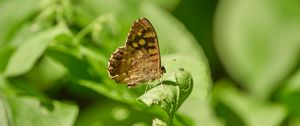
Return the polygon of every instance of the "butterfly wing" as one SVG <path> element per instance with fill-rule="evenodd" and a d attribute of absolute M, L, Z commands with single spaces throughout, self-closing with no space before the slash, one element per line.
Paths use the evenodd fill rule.
<path fill-rule="evenodd" d="M 145 18 L 141 18 L 135 22 L 131 28 L 126 41 L 126 46 L 117 49 L 112 55 L 109 61 L 108 71 L 112 79 L 119 83 L 125 83 L 132 87 L 140 83 L 141 83 L 157 79 L 161 77 L 163 73 L 163 71 L 161 67 L 161 63 L 160 54 L 157 36 L 155 31 L 153 27 L 149 21 Z"/>

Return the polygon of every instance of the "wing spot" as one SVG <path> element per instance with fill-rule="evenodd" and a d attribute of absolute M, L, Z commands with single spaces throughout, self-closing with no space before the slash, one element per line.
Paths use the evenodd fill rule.
<path fill-rule="evenodd" d="M 154 37 L 153 33 L 151 32 L 146 33 L 143 37 L 148 38 Z"/>
<path fill-rule="evenodd" d="M 150 55 L 158 53 L 157 49 L 148 49 L 148 51 Z"/>
<path fill-rule="evenodd" d="M 144 39 L 140 39 L 139 42 L 139 43 L 141 46 L 145 45 L 146 41 Z"/>
<path fill-rule="evenodd" d="M 154 46 L 154 43 L 150 42 L 149 42 L 146 44 L 150 47 Z"/>
<path fill-rule="evenodd" d="M 133 42 L 132 45 L 134 47 L 138 47 L 138 44 L 135 42 Z"/>
<path fill-rule="evenodd" d="M 140 32 L 138 32 L 137 35 L 140 36 L 143 34 Z"/>

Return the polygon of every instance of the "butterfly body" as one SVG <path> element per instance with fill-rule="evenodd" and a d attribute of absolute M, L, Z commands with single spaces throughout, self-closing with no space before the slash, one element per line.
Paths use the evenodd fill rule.
<path fill-rule="evenodd" d="M 152 25 L 148 19 L 144 18 L 140 18 L 135 22 L 133 24 L 128 35 L 125 46 L 119 48 L 112 54 L 110 60 L 109 58 L 109 63 L 108 70 L 110 77 L 118 83 L 126 83 L 129 87 L 133 87 L 141 83 L 155 80 L 161 77 L 165 70 L 161 65 L 161 61 L 159 48 L 157 36 L 155 31 Z"/>

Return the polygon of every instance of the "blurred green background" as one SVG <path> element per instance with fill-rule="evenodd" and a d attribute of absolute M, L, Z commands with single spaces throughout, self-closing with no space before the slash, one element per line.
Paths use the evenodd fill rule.
<path fill-rule="evenodd" d="M 300 61 L 300 1 L 296 0 L 218 0 L 164 0 L 50 0 L 0 0 L 0 122 L 0 126 L 109 126 L 150 126 L 155 115 L 160 115 L 160 111 L 154 112 L 137 105 L 136 98 L 145 93 L 143 86 L 133 89 L 129 89 L 124 85 L 117 84 L 109 78 L 106 70 L 109 57 L 118 47 L 123 46 L 128 32 L 133 22 L 141 17 L 146 17 L 151 21 L 157 32 L 162 56 L 162 60 L 168 71 L 182 67 L 191 73 L 194 85 L 192 93 L 183 103 L 174 116 L 173 125 L 180 126 L 300 126 L 300 73 L 299 69 Z M 171 62 L 172 58 L 177 60 Z"/>

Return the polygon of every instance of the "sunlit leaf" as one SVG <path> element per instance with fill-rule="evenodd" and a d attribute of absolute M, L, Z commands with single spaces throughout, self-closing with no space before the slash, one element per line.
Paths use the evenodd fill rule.
<path fill-rule="evenodd" d="M 13 36 L 18 29 L 18 26 L 20 26 L 20 24 L 27 22 L 30 16 L 38 11 L 38 5 L 37 7 L 38 0 L 25 0 L 21 1 L 1 1 L 0 4 L 0 13 L 1 17 L 0 24 L 1 31 L 0 32 L 0 46 L 2 46 L 8 43 L 10 39 L 12 39 Z M 23 8 L 21 9 L 15 9 L 17 8 Z M 26 6 L 23 5 L 26 4 Z"/>
<path fill-rule="evenodd" d="M 56 27 L 52 28 L 54 29 L 49 29 L 39 33 L 34 36 L 32 36 L 23 42 L 25 43 L 21 45 L 17 49 L 13 54 L 8 63 L 8 65 L 5 71 L 6 76 L 17 76 L 23 74 L 27 72 L 33 67 L 37 60 L 41 57 L 48 46 L 50 42 L 54 40 L 54 38 L 65 33 L 66 29 L 63 27 L 58 27 L 60 26 Z"/>
<path fill-rule="evenodd" d="M 182 103 L 186 100 L 187 96 L 191 93 L 193 86 L 193 82 L 192 77 L 189 72 L 185 71 L 183 68 L 179 68 L 178 71 L 171 71 L 166 80 L 162 80 L 162 84 L 155 87 L 151 89 L 137 99 L 141 102 L 143 103 L 150 108 L 157 104 L 159 106 L 168 114 L 169 118 L 167 119 L 154 119 L 154 125 L 159 122 L 162 121 L 167 124 L 171 125 L 172 124 L 174 115 Z"/>
<path fill-rule="evenodd" d="M 72 126 L 76 116 L 78 112 L 78 110 L 77 106 L 71 104 L 54 101 L 53 104 L 53 110 L 50 109 L 43 105 L 42 105 L 40 101 L 34 98 L 30 97 L 7 97 L 4 101 L 6 113 L 8 115 L 10 115 L 7 121 L 8 123 L 13 125 L 16 126 L 36 126 L 40 125 L 49 126 L 55 126 L 59 125 L 66 126 Z"/>
<path fill-rule="evenodd" d="M 220 1 L 216 16 L 215 28 L 216 38 L 216 47 L 222 61 L 228 73 L 245 87 L 250 90 L 251 94 L 261 99 L 267 98 L 270 94 L 291 71 L 297 64 L 299 60 L 300 38 L 299 33 L 300 35 L 300 2 L 293 0 L 281 0 L 277 1 L 263 0 L 246 0 L 240 1 L 230 0 L 228 1 Z"/>

